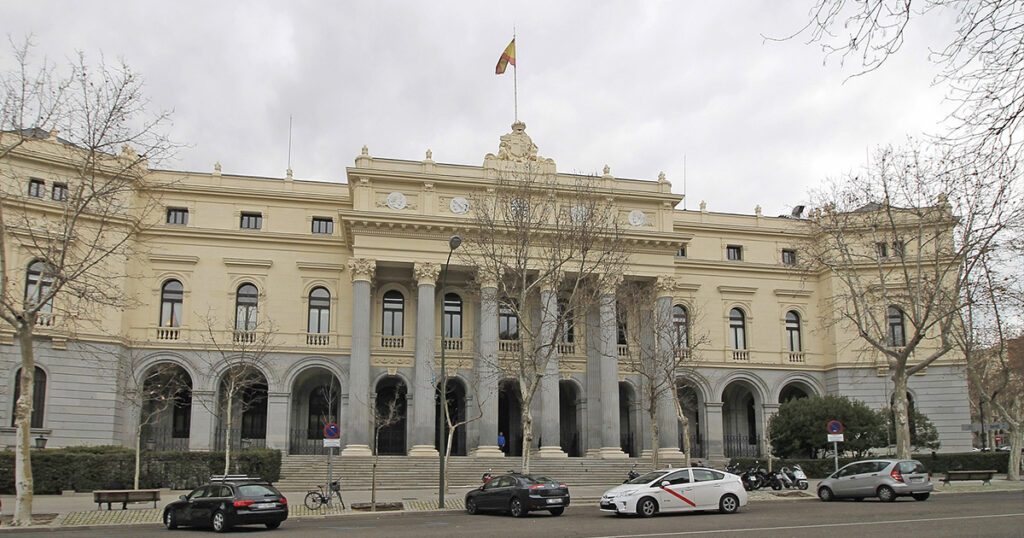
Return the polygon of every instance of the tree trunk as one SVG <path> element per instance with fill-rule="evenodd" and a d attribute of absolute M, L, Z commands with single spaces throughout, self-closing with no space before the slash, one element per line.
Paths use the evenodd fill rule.
<path fill-rule="evenodd" d="M 134 474 L 133 489 L 139 490 L 140 472 L 140 457 L 141 445 L 142 421 L 140 420 L 135 429 L 134 466 Z"/>
<path fill-rule="evenodd" d="M 683 447 L 685 455 L 685 466 L 691 466 L 691 444 L 689 432 L 690 426 L 688 418 L 683 413 L 679 413 L 679 416 L 682 427 Z"/>
<path fill-rule="evenodd" d="M 899 365 L 893 369 L 892 378 L 894 384 L 893 401 L 892 405 L 894 418 L 894 424 L 896 439 L 896 458 L 903 459 L 910 457 L 911 447 L 911 436 L 909 426 L 909 415 L 907 395 L 907 378 L 905 366 Z"/>
<path fill-rule="evenodd" d="M 225 440 L 225 450 L 224 469 L 223 474 L 228 475 L 229 474 L 231 451 L 232 429 L 233 415 L 232 408 L 233 400 L 230 396 L 231 392 L 228 392 L 229 396 L 226 403 L 226 417 Z"/>
<path fill-rule="evenodd" d="M 447 443 L 444 456 L 445 460 L 445 470 L 443 478 L 443 490 L 447 493 L 448 477 L 450 468 L 449 463 L 453 439 L 455 431 L 455 427 L 449 427 L 447 437 Z"/>
<path fill-rule="evenodd" d="M 1019 481 L 1021 478 L 1022 447 L 1024 447 L 1024 431 L 1022 431 L 1021 423 L 1010 423 L 1010 458 L 1009 458 L 1007 479 L 1013 481 Z"/>
<path fill-rule="evenodd" d="M 651 427 L 652 467 L 654 469 L 659 469 L 659 450 L 660 446 L 659 439 L 660 430 L 657 418 L 657 404 L 648 407 L 649 420 Z"/>
<path fill-rule="evenodd" d="M 31 415 L 33 402 L 34 378 L 33 324 L 27 322 L 17 333 L 21 354 L 20 396 L 15 406 L 16 434 L 17 440 L 15 478 L 16 500 L 12 520 L 12 526 L 28 526 L 32 524 L 33 478 L 31 465 L 30 444 Z"/>
<path fill-rule="evenodd" d="M 530 472 L 530 450 L 532 447 L 532 412 L 528 403 L 524 403 L 521 414 L 521 420 L 523 439 L 522 444 L 521 473 L 526 474 Z"/>

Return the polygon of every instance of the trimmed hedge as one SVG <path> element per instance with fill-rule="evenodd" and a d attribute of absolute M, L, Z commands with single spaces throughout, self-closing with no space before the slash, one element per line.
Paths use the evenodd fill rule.
<path fill-rule="evenodd" d="M 32 464 L 35 494 L 58 494 L 65 490 L 84 492 L 99 489 L 130 488 L 134 479 L 134 452 L 127 448 L 112 446 L 98 447 L 75 447 L 32 451 Z M 190 489 L 208 481 L 210 476 L 223 472 L 224 452 L 144 451 L 140 464 L 140 488 L 157 488 Z M 260 477 L 271 482 L 280 480 L 281 453 L 272 449 L 252 449 L 233 452 L 232 472 Z M 0 451 L 0 494 L 14 494 L 15 456 L 14 451 Z"/>
<path fill-rule="evenodd" d="M 1008 469 L 1009 452 L 970 452 L 960 453 L 913 454 L 912 458 L 922 463 L 929 472 L 935 474 L 944 472 L 948 470 L 986 470 L 993 469 L 1000 473 L 1006 473 Z M 809 478 L 823 478 L 834 472 L 835 461 L 831 457 L 820 459 L 773 459 L 773 470 L 785 466 L 791 467 L 795 464 L 799 464 Z M 732 458 L 730 464 L 739 463 L 741 469 L 745 470 L 751 467 L 755 461 L 760 462 L 760 466 L 767 468 L 767 458 Z M 839 458 L 839 467 L 858 460 L 879 458 L 884 459 L 892 456 L 874 456 L 863 458 Z"/>

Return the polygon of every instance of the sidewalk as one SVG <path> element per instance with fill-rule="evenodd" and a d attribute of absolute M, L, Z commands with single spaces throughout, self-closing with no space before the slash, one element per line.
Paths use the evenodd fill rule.
<path fill-rule="evenodd" d="M 145 524 L 160 524 L 163 506 L 190 491 L 163 489 L 156 510 L 148 503 L 130 505 L 126 511 L 115 505 L 108 511 L 105 505 L 98 511 L 91 493 L 67 493 L 63 495 L 36 495 L 33 506 L 35 515 L 50 527 L 64 527 Z M 307 491 L 283 491 L 289 502 L 289 517 L 320 517 L 367 513 L 350 509 L 353 503 L 370 503 L 371 491 L 363 489 L 342 492 L 347 509 L 342 510 L 339 506 L 325 507 L 313 513 L 302 504 Z M 402 502 L 404 511 L 425 511 L 438 509 L 437 489 L 377 490 L 377 502 Z M 943 486 L 936 479 L 934 494 L 945 494 L 975 492 L 1024 490 L 1024 481 L 1010 482 L 1003 478 L 994 478 L 990 486 L 982 485 L 980 481 Z M 748 493 L 750 500 L 771 502 L 815 499 L 817 480 L 811 480 L 807 491 L 788 490 L 774 491 L 765 489 Z M 573 505 L 595 505 L 603 492 L 616 484 L 604 486 L 590 486 L 570 487 Z M 451 487 L 446 496 L 445 510 L 464 510 L 464 495 L 472 487 Z M 7 525 L 14 506 L 14 496 L 1 495 L 4 525 L 0 526 L 0 532 L 13 529 Z"/>

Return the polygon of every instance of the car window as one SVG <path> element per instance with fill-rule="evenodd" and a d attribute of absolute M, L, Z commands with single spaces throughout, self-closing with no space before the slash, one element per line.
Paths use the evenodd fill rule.
<path fill-rule="evenodd" d="M 544 484 L 559 483 L 552 478 L 546 476 L 540 475 L 524 475 L 521 477 L 528 485 L 537 484 Z"/>
<path fill-rule="evenodd" d="M 647 484 L 658 479 L 666 473 L 663 471 L 653 471 L 644 474 L 638 477 L 633 479 L 626 482 L 628 484 Z M 660 480 L 658 482 L 660 485 Z"/>
<path fill-rule="evenodd" d="M 875 462 L 874 468 L 869 472 L 879 472 L 883 471 L 890 466 L 891 462 L 882 461 L 880 462 Z"/>
<path fill-rule="evenodd" d="M 685 484 L 690 482 L 689 470 L 682 470 L 670 474 L 665 477 L 660 481 L 668 481 L 671 485 L 681 484 Z"/>
<path fill-rule="evenodd" d="M 724 478 L 724 474 L 706 469 L 692 469 L 693 478 L 694 482 L 704 482 L 718 480 Z"/>
<path fill-rule="evenodd" d="M 280 494 L 273 488 L 264 484 L 246 484 L 238 486 L 240 496 L 250 498 L 257 498 L 269 496 L 276 496 Z"/>
<path fill-rule="evenodd" d="M 898 464 L 898 468 L 901 473 L 911 474 L 918 473 L 924 473 L 926 472 L 923 466 L 920 462 L 914 461 L 903 461 Z"/>
<path fill-rule="evenodd" d="M 865 463 L 853 463 L 840 470 L 838 476 L 840 477 L 844 477 L 853 475 L 863 473 L 865 468 Z"/>
<path fill-rule="evenodd" d="M 494 487 L 509 487 L 514 485 L 515 481 L 514 477 L 508 476 L 504 476 L 499 478 L 499 483 Z"/>
<path fill-rule="evenodd" d="M 234 497 L 230 487 L 225 485 L 222 485 L 215 488 L 211 488 L 211 497 Z"/>
<path fill-rule="evenodd" d="M 198 488 L 188 495 L 189 500 L 201 498 L 205 497 L 208 489 L 205 485 L 202 487 Z"/>

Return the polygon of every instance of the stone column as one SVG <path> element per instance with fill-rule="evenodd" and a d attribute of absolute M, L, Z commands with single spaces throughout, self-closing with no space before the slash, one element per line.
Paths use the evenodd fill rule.
<path fill-rule="evenodd" d="M 289 433 L 289 415 L 288 411 L 289 405 L 289 393 L 285 392 L 268 393 L 267 412 L 266 447 L 283 451 L 287 453 L 288 449 Z"/>
<path fill-rule="evenodd" d="M 759 428 L 761 433 L 762 454 L 766 457 L 771 453 L 771 450 L 768 433 L 769 429 L 768 425 L 772 417 L 778 413 L 781 404 L 775 403 L 766 403 L 762 405 L 762 420 Z"/>
<path fill-rule="evenodd" d="M 483 416 L 478 422 L 478 446 L 472 451 L 472 455 L 478 457 L 500 457 L 504 455 L 497 446 L 498 428 L 498 371 L 497 367 L 498 353 L 498 321 L 497 276 L 481 273 L 481 302 L 478 341 L 478 353 L 476 365 L 477 381 L 477 399 Z"/>
<path fill-rule="evenodd" d="M 541 322 L 540 333 L 541 343 L 551 344 L 550 357 L 540 383 L 540 404 L 541 410 L 540 439 L 542 444 L 539 449 L 538 456 L 543 457 L 566 458 L 569 456 L 560 448 L 560 408 L 558 380 L 559 359 L 557 345 L 555 341 L 558 318 L 557 292 L 553 287 L 546 285 L 541 289 Z"/>
<path fill-rule="evenodd" d="M 705 405 L 705 416 L 707 432 L 706 440 L 707 450 L 707 457 L 711 460 L 720 460 L 725 458 L 724 451 L 723 402 L 707 402 Z"/>
<path fill-rule="evenodd" d="M 215 393 L 211 391 L 193 390 L 191 394 L 192 398 L 191 407 L 190 428 L 189 451 L 208 451 L 212 449 L 212 443 L 215 425 L 214 414 L 210 409 L 217 409 L 215 403 Z"/>
<path fill-rule="evenodd" d="M 672 370 L 663 369 L 667 379 L 661 380 L 664 390 L 660 392 L 657 404 L 657 416 L 659 427 L 659 459 L 683 459 L 684 456 L 679 447 L 679 426 L 675 403 L 673 400 L 675 377 L 674 367 Z M 672 365 L 675 361 L 675 342 L 673 342 L 673 329 L 672 311 L 674 280 L 668 277 L 659 277 L 656 284 L 657 293 L 656 306 L 656 313 L 657 363 L 663 365 Z"/>
<path fill-rule="evenodd" d="M 601 422 L 601 440 L 600 457 L 608 459 L 629 457 L 621 449 L 620 442 L 619 397 L 618 380 L 617 325 L 615 287 L 611 286 L 603 291 L 599 301 L 600 332 L 599 339 L 600 360 Z"/>
<path fill-rule="evenodd" d="M 440 382 L 439 375 L 435 382 L 435 284 L 441 268 L 438 264 L 421 262 L 415 264 L 413 272 L 418 284 L 418 295 L 416 325 L 416 344 L 414 356 L 413 403 L 410 456 L 437 456 L 438 453 L 434 446 L 434 438 L 436 427 L 435 396 L 435 384 Z"/>
<path fill-rule="evenodd" d="M 348 419 L 344 435 L 348 441 L 342 452 L 343 456 L 371 455 L 370 442 L 370 390 L 369 384 L 370 358 L 371 281 L 374 275 L 376 262 L 371 259 L 353 259 L 348 262 L 353 284 L 353 309 L 347 414 Z"/>

